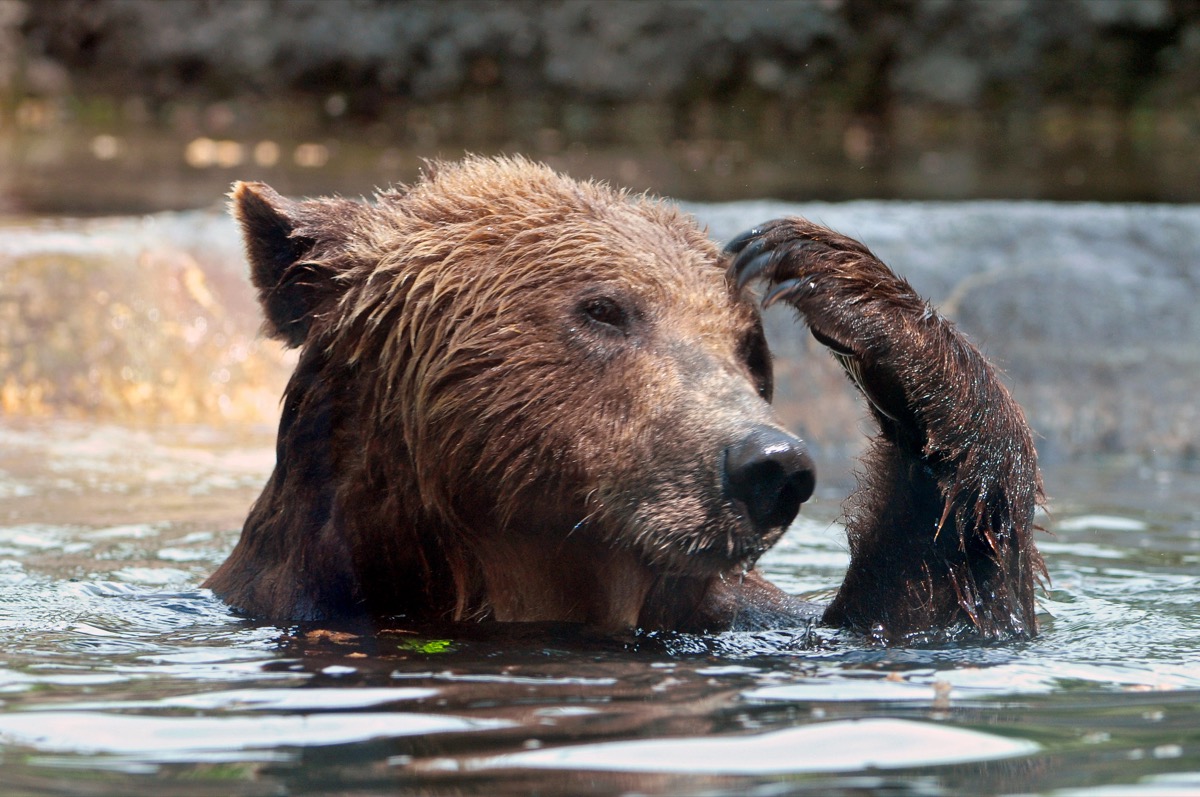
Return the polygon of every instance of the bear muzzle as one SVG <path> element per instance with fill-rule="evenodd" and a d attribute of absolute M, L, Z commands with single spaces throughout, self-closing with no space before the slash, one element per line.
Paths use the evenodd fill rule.
<path fill-rule="evenodd" d="M 816 480 L 815 466 L 803 441 L 774 426 L 761 425 L 754 428 L 743 438 L 725 449 L 722 461 L 723 488 L 727 498 L 744 511 L 755 532 L 764 537 L 776 538 L 795 518 L 802 504 L 813 496 Z"/>

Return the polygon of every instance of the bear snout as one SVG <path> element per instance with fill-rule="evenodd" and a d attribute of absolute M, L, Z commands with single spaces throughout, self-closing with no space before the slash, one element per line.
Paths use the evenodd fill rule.
<path fill-rule="evenodd" d="M 764 533 L 772 529 L 786 528 L 795 518 L 802 503 L 808 500 L 814 492 L 816 480 L 815 466 L 803 441 L 775 427 L 762 425 L 755 428 L 743 439 L 725 448 L 723 460 L 723 480 L 726 496 L 743 506 L 756 531 Z"/>

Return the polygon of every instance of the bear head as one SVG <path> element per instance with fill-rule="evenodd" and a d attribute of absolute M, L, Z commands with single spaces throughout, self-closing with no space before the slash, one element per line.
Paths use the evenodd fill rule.
<path fill-rule="evenodd" d="M 269 333 L 302 351 L 284 402 L 275 473 L 247 522 L 238 550 L 210 583 L 234 605 L 276 620 L 318 619 L 353 611 L 426 617 L 585 621 L 603 626 L 654 625 L 655 612 L 680 611 L 713 580 L 743 574 L 786 528 L 814 489 L 814 468 L 801 442 L 780 427 L 771 410 L 772 366 L 756 303 L 729 280 L 723 255 L 690 218 L 670 204 L 567 178 L 523 159 L 470 159 L 458 164 L 435 164 L 418 184 L 378 194 L 372 204 L 336 198 L 291 201 L 259 183 L 238 183 L 232 195 Z M 681 607 L 653 610 L 646 602 L 672 603 L 663 590 L 680 594 Z"/>

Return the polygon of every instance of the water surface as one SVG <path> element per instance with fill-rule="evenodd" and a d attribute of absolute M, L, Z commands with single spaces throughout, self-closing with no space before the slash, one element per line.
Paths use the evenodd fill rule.
<path fill-rule="evenodd" d="M 438 630 L 400 627 L 365 636 L 343 629 L 277 629 L 238 618 L 197 586 L 233 546 L 241 519 L 273 463 L 270 430 L 175 427 L 152 432 L 98 424 L 9 421 L 0 425 L 0 755 L 7 793 L 198 795 L 441 793 L 450 794 L 937 794 L 950 792 L 1168 795 L 1200 791 L 1200 620 L 1194 608 L 1200 581 L 1200 475 L 1101 462 L 1057 468 L 1047 475 L 1055 506 L 1041 540 L 1053 582 L 1041 601 L 1043 634 L 1031 643 L 884 650 L 829 629 L 706 637 L 654 634 L 598 637 L 574 628 L 543 626 Z M 848 480 L 833 474 L 763 567 L 784 588 L 820 598 L 836 587 L 847 558 L 837 512 Z"/>

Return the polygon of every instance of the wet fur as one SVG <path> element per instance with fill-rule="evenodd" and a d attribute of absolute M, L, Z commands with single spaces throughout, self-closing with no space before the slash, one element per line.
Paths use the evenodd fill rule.
<path fill-rule="evenodd" d="M 810 621 L 820 610 L 782 593 L 750 567 L 784 530 L 752 535 L 717 490 L 720 452 L 751 423 L 771 425 L 769 360 L 745 268 L 726 274 L 727 261 L 692 221 L 670 205 L 573 180 L 520 160 L 473 159 L 437 167 L 418 184 L 362 203 L 333 198 L 292 202 L 259 184 L 238 184 L 232 197 L 270 333 L 303 351 L 283 401 L 275 471 L 248 516 L 239 545 L 206 585 L 244 612 L 279 623 L 397 615 L 417 620 L 548 620 L 695 631 L 792 625 Z M 786 294 L 819 336 L 864 366 L 882 432 L 863 464 L 862 486 L 851 503 L 851 571 L 824 619 L 891 639 L 961 627 L 990 636 L 1034 634 L 1032 575 L 1041 564 L 1028 533 L 1040 484 L 1024 418 L 980 355 L 859 244 L 795 219 L 739 240 L 739 263 L 781 288 L 798 274 L 821 274 L 814 295 Z M 589 296 L 619 297 L 625 311 L 623 336 L 590 329 L 577 312 Z M 793 245 L 812 238 L 824 246 L 815 260 Z"/>
<path fill-rule="evenodd" d="M 779 592 L 745 570 L 784 530 L 755 534 L 717 492 L 721 451 L 751 423 L 774 423 L 762 395 L 771 383 L 759 317 L 750 297 L 733 290 L 716 247 L 677 208 L 572 180 L 524 161 L 474 159 L 458 165 L 442 165 L 410 189 L 381 194 L 373 206 L 334 198 L 292 203 L 259 184 L 240 184 L 232 195 L 271 334 L 304 349 L 284 398 L 275 472 L 249 515 L 238 548 L 207 583 L 226 600 L 249 613 L 281 623 L 363 615 L 434 619 L 567 620 L 607 627 L 705 628 L 722 621 L 703 607 L 707 594 L 745 590 L 751 597 Z M 630 315 L 625 333 L 590 330 L 576 308 L 591 296 L 619 297 Z"/>
<path fill-rule="evenodd" d="M 1033 540 L 1035 509 L 1043 495 L 1032 436 L 1022 412 L 981 352 L 860 243 L 802 219 L 781 219 L 761 226 L 729 244 L 737 256 L 730 269 L 741 284 L 755 279 L 767 282 L 766 303 L 791 303 L 819 340 L 829 346 L 866 399 L 880 430 L 860 464 L 859 489 L 848 501 L 847 515 L 851 562 L 846 578 L 823 618 L 827 623 L 855 628 L 890 642 L 956 632 L 995 638 L 1032 636 L 1036 631 L 1035 581 L 1046 572 Z"/>

